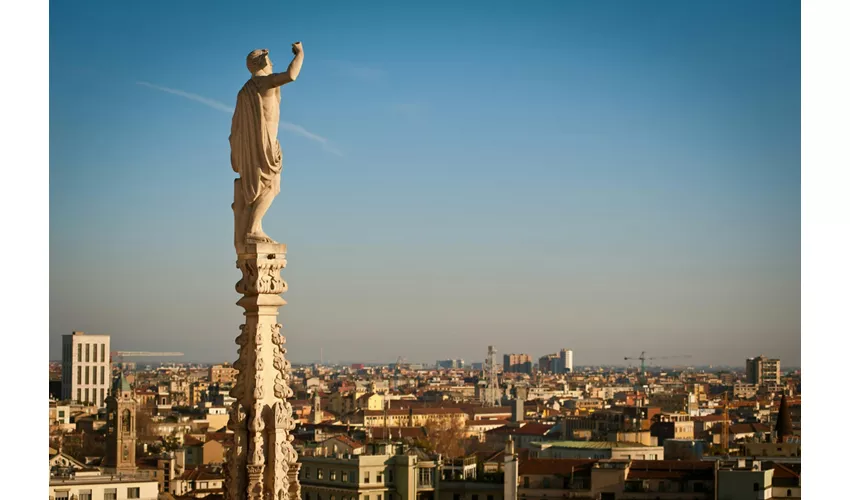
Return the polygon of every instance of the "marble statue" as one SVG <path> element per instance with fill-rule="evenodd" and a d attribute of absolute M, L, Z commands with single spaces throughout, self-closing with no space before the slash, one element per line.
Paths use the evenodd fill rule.
<path fill-rule="evenodd" d="M 280 176 L 282 168 L 282 152 L 277 137 L 280 115 L 280 87 L 296 80 L 300 72 L 304 56 L 303 47 L 299 41 L 291 45 L 294 58 L 285 72 L 274 74 L 267 49 L 254 50 L 247 57 L 247 66 L 252 76 L 239 91 L 233 117 L 230 139 L 232 169 L 241 176 L 235 180 L 234 190 L 235 244 L 237 253 L 244 253 L 247 245 L 259 243 L 276 243 L 262 230 L 262 219 L 275 197 L 280 191 Z"/>

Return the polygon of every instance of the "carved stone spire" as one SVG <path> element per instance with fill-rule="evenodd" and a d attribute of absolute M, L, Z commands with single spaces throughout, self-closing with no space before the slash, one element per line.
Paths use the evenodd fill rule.
<path fill-rule="evenodd" d="M 285 337 L 281 333 L 282 325 L 277 322 L 278 309 L 287 302 L 280 296 L 288 287 L 279 274 L 286 264 L 285 256 L 286 245 L 273 243 L 248 244 L 245 253 L 238 253 L 237 266 L 242 271 L 242 279 L 236 284 L 236 291 L 244 295 L 236 304 L 245 309 L 245 323 L 240 326 L 241 334 L 235 339 L 238 346 L 238 358 L 234 365 L 238 370 L 237 380 L 231 392 L 236 401 L 231 407 L 228 428 L 234 431 L 234 443 L 228 452 L 226 469 L 226 499 L 231 500 L 298 500 L 300 496 L 297 457 L 290 432 L 295 426 L 289 399 L 294 395 L 290 387 L 291 365 L 286 359 Z"/>

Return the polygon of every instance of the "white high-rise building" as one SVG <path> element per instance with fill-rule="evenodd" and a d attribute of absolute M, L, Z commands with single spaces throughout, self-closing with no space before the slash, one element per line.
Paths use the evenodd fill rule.
<path fill-rule="evenodd" d="M 88 335 L 80 331 L 76 331 L 69 335 L 63 335 L 62 349 L 62 399 L 90 403 L 103 408 L 111 384 L 110 335 Z"/>
<path fill-rule="evenodd" d="M 570 349 L 562 349 L 559 354 L 558 367 L 560 373 L 573 373 L 573 351 Z"/>

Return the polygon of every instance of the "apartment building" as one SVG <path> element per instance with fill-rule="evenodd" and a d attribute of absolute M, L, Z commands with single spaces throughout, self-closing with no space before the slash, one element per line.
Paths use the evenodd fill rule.
<path fill-rule="evenodd" d="M 439 481 L 438 458 L 415 448 L 405 449 L 400 443 L 370 445 L 365 453 L 357 455 L 340 453 L 323 456 L 300 456 L 300 479 L 302 500 L 434 500 Z"/>
<path fill-rule="evenodd" d="M 748 358 L 746 361 L 746 367 L 747 381 L 752 384 L 760 385 L 767 384 L 781 385 L 781 372 L 779 359 L 769 359 L 762 355 L 754 358 Z"/>
<path fill-rule="evenodd" d="M 100 407 L 104 406 L 112 379 L 110 351 L 110 335 L 90 335 L 78 330 L 73 333 L 62 337 L 62 400 L 67 400 L 91 404 Z"/>

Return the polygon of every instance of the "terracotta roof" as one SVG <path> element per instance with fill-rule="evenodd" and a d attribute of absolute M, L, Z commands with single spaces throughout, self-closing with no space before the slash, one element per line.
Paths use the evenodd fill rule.
<path fill-rule="evenodd" d="M 334 436 L 325 440 L 323 443 L 325 443 L 331 440 L 335 439 L 341 442 L 346 445 L 356 449 L 356 448 L 360 448 L 364 446 L 364 444 L 354 440 L 346 435 L 337 435 L 339 436 Z"/>
<path fill-rule="evenodd" d="M 184 446 L 194 446 L 203 445 L 203 441 L 200 440 L 193 437 L 186 437 L 184 440 Z"/>
<path fill-rule="evenodd" d="M 495 425 L 499 426 L 508 424 L 510 421 L 500 419 L 496 419 L 488 420 L 476 419 L 478 420 L 471 420 L 467 421 L 467 426 L 486 425 Z"/>
<path fill-rule="evenodd" d="M 759 432 L 763 433 L 767 433 L 771 432 L 770 427 L 764 424 L 758 423 L 744 423 L 740 424 L 733 424 L 729 426 L 729 432 L 732 434 L 736 434 L 755 433 Z"/>
<path fill-rule="evenodd" d="M 693 421 L 710 422 L 718 422 L 724 420 L 723 415 L 717 414 L 716 415 L 696 416 L 692 418 Z"/>
<path fill-rule="evenodd" d="M 219 465 L 199 465 L 197 468 L 186 470 L 180 477 L 181 480 L 193 481 L 202 480 L 220 480 L 224 479 L 223 468 Z"/>
<path fill-rule="evenodd" d="M 796 472 L 788 467 L 780 463 L 775 463 L 773 468 L 774 472 L 774 478 L 780 478 L 799 479 L 801 475 Z"/>
<path fill-rule="evenodd" d="M 651 460 L 633 460 L 629 470 L 628 479 L 664 479 L 677 480 L 711 480 L 714 476 L 714 464 L 711 462 L 697 461 Z"/>
<path fill-rule="evenodd" d="M 537 458 L 521 461 L 519 467 L 519 475 L 550 475 L 589 474 L 593 464 L 598 460 L 590 459 L 541 459 Z"/>

